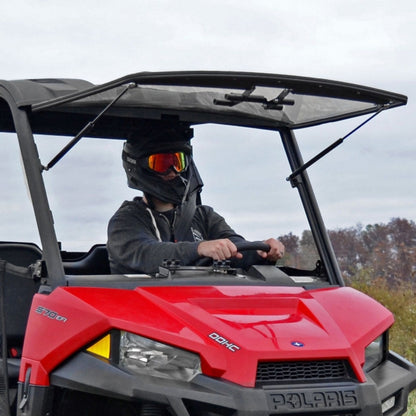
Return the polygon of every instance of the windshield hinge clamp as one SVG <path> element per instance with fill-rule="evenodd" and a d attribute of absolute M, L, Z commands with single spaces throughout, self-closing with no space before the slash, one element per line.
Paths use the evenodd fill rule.
<path fill-rule="evenodd" d="M 231 263 L 230 260 L 214 260 L 213 263 L 212 268 L 213 272 L 231 275 L 235 275 L 237 274 L 237 270 L 236 269 L 231 267 Z"/>

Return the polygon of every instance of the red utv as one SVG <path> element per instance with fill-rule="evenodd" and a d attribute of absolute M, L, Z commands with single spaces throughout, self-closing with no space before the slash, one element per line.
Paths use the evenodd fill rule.
<path fill-rule="evenodd" d="M 0 247 L 0 302 L 2 353 L 0 363 L 0 414 L 27 416 L 122 416 L 168 415 L 172 416 L 397 415 L 405 413 L 409 391 L 416 387 L 416 367 L 388 349 L 388 335 L 394 316 L 375 300 L 344 285 L 307 173 L 307 168 L 343 141 L 344 137 L 304 164 L 294 130 L 365 115 L 370 118 L 384 110 L 407 104 L 406 96 L 367 87 L 319 79 L 269 74 L 225 72 L 142 72 L 96 86 L 86 81 L 70 79 L 0 81 L 0 130 L 4 136 L 17 138 L 39 234 L 39 242 L 1 242 Z M 277 133 L 291 169 L 287 182 L 298 191 L 316 248 L 310 268 L 298 264 L 254 265 L 248 270 L 235 269 L 225 262 L 187 268 L 173 258 L 161 265 L 156 275 L 136 274 L 110 274 L 106 245 L 97 240 L 90 250 L 69 249 L 58 239 L 46 191 L 45 174 L 53 175 L 55 166 L 71 156 L 66 154 L 82 140 L 96 139 L 99 147 L 110 141 L 120 143 L 146 120 L 156 122 L 168 119 L 194 126 L 233 126 Z M 47 136 L 50 145 L 63 137 L 69 140 L 49 161 L 38 154 L 38 139 Z M 98 154 L 87 154 L 92 173 L 99 168 Z M 89 233 L 89 222 L 82 223 L 82 231 Z M 240 250 L 260 248 L 256 242 Z M 259 160 L 259 173 L 267 167 Z"/>

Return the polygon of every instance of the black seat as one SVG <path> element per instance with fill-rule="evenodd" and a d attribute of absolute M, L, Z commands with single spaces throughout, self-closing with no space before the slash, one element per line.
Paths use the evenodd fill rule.
<path fill-rule="evenodd" d="M 9 349 L 14 348 L 20 349 L 22 346 L 28 317 L 33 296 L 39 290 L 40 282 L 26 277 L 20 277 L 6 272 L 4 278 L 4 311 L 6 327 L 7 343 Z M 27 267 L 42 258 L 42 253 L 37 245 L 30 243 L 18 243 L 0 242 L 0 258 L 17 266 L 23 267 Z"/>
<path fill-rule="evenodd" d="M 91 248 L 89 252 L 78 258 L 72 259 L 63 259 L 63 263 L 64 269 L 66 274 L 71 275 L 104 275 L 111 274 L 109 263 L 107 250 L 106 245 L 102 244 L 97 244 Z"/>
<path fill-rule="evenodd" d="M 2 409 L 10 403 L 15 405 L 20 364 L 20 357 L 30 309 L 33 297 L 39 290 L 40 282 L 32 279 L 30 272 L 26 271 L 27 267 L 35 263 L 42 258 L 42 251 L 33 243 L 10 243 L 0 242 L 1 275 L 0 277 L 2 304 L 0 311 L 3 315 L 2 324 L 0 328 L 0 386 L 0 399 L 2 403 Z M 5 362 L 3 356 L 3 349 L 7 355 Z"/>

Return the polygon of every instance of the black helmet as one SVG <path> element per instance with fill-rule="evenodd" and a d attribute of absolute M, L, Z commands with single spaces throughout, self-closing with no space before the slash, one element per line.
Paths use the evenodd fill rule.
<path fill-rule="evenodd" d="M 138 132 L 131 134 L 124 145 L 122 154 L 123 164 L 127 177 L 129 187 L 140 190 L 147 196 L 153 196 L 162 201 L 169 202 L 179 206 L 198 194 L 202 188 L 203 184 L 192 158 L 192 148 L 190 141 L 193 135 L 193 131 L 188 125 L 176 124 L 174 125 L 155 125 L 145 131 Z M 186 169 L 180 172 L 178 176 L 171 180 L 167 181 L 162 178 L 157 174 L 146 167 L 146 163 L 144 163 L 150 155 L 161 153 L 169 153 L 172 152 L 182 152 L 186 155 L 187 163 Z"/>

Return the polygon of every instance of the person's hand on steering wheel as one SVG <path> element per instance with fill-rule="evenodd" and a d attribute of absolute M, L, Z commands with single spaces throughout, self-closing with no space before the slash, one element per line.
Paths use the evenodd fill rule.
<path fill-rule="evenodd" d="M 234 257 L 240 259 L 244 256 L 240 251 L 242 251 L 249 249 L 257 249 L 257 253 L 263 258 L 272 261 L 276 261 L 284 256 L 285 251 L 285 247 L 280 241 L 273 238 L 271 238 L 263 242 L 243 242 L 235 244 L 230 239 L 221 239 L 206 241 L 202 241 L 198 246 L 198 254 L 202 257 L 207 257 L 216 260 L 225 260 Z"/>
<path fill-rule="evenodd" d="M 237 251 L 237 247 L 231 240 L 227 239 L 216 239 L 218 240 L 203 241 L 199 243 L 198 248 L 198 253 L 200 256 L 207 257 L 211 258 L 215 260 L 225 260 L 234 257 L 240 259 L 244 256 Z"/>
<path fill-rule="evenodd" d="M 263 258 L 274 262 L 280 259 L 284 256 L 285 252 L 285 246 L 278 240 L 273 238 L 269 238 L 269 239 L 264 241 L 264 243 L 268 244 L 270 246 L 270 250 L 267 252 L 258 250 L 258 254 Z"/>

